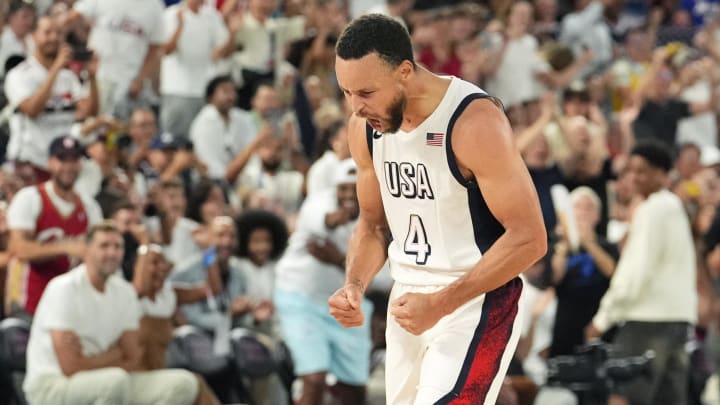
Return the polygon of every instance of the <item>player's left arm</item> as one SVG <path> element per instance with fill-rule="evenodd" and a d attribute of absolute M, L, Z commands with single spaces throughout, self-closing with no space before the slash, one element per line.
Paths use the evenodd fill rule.
<path fill-rule="evenodd" d="M 514 144 L 512 130 L 508 121 L 501 109 L 488 99 L 473 101 L 457 122 L 451 139 L 453 152 L 464 177 L 476 181 L 491 213 L 501 223 L 505 230 L 501 237 L 484 253 L 481 260 L 466 274 L 446 288 L 436 293 L 436 300 L 444 315 L 450 313 L 473 298 L 500 287 L 527 269 L 545 254 L 547 249 L 547 236 L 536 191 L 525 165 Z"/>

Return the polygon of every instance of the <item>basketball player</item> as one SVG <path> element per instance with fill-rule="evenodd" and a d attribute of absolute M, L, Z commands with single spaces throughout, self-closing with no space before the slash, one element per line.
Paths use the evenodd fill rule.
<path fill-rule="evenodd" d="M 364 318 L 360 305 L 365 289 L 388 257 L 395 284 L 391 293 L 387 330 L 386 388 L 387 404 L 494 404 L 518 339 L 518 301 L 523 284 L 517 276 L 546 253 L 546 236 L 538 200 L 526 168 L 514 146 L 510 126 L 499 104 L 477 87 L 458 78 L 437 76 L 414 63 L 409 33 L 399 24 L 387 17 L 372 13 L 350 22 L 337 43 L 336 70 L 338 81 L 354 111 L 349 124 L 350 148 L 359 169 L 357 187 L 361 214 L 348 250 L 345 285 L 329 298 L 332 315 L 346 328 L 361 325 Z"/>

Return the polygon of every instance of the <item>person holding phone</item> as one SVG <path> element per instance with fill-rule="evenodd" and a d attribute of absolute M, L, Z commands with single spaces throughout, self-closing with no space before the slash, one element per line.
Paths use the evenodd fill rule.
<path fill-rule="evenodd" d="M 94 64 L 88 65 L 89 94 L 83 94 L 79 80 L 67 67 L 72 57 L 72 48 L 62 42 L 60 28 L 56 21 L 49 17 L 41 17 L 32 36 L 36 45 L 35 53 L 9 72 L 5 82 L 5 92 L 11 105 L 15 107 L 15 112 L 10 121 L 11 138 L 8 147 L 8 159 L 15 162 L 16 170 L 30 167 L 34 173 L 36 182 L 46 181 L 51 177 L 47 167 L 49 146 L 54 139 L 69 133 L 76 120 L 84 118 L 82 112 L 77 108 L 80 101 L 86 97 L 89 102 L 88 115 L 94 115 L 97 109 L 98 94 L 96 85 Z"/>

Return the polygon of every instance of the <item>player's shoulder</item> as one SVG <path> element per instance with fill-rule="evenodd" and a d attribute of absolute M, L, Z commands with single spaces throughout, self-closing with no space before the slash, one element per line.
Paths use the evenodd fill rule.
<path fill-rule="evenodd" d="M 484 128 L 508 124 L 508 121 L 501 101 L 495 97 L 484 93 L 477 93 L 469 96 L 467 104 L 457 118 L 456 128 L 462 130 L 464 129 L 475 130 L 479 128 Z"/>
<path fill-rule="evenodd" d="M 491 96 L 477 97 L 471 100 L 457 118 L 452 130 L 452 146 L 453 150 L 459 158 L 465 161 L 478 158 L 478 154 L 486 158 L 494 158 L 508 150 L 513 143 L 513 134 L 512 129 L 499 100 Z"/>

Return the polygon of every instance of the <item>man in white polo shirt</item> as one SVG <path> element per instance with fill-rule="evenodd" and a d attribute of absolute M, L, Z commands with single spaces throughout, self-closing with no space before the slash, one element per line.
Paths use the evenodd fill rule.
<path fill-rule="evenodd" d="M 235 106 L 236 94 L 232 79 L 228 76 L 218 76 L 209 82 L 205 91 L 207 103 L 200 111 L 190 127 L 190 138 L 193 143 L 194 151 L 197 157 L 208 169 L 208 177 L 215 179 L 225 179 L 228 167 L 238 156 L 243 155 L 246 163 L 252 152 L 248 148 L 255 138 L 257 133 L 249 113 Z"/>
<path fill-rule="evenodd" d="M 47 168 L 49 146 L 52 140 L 64 134 L 68 134 L 79 113 L 76 107 L 82 96 L 81 84 L 75 74 L 65 67 L 72 57 L 71 48 L 61 42 L 61 33 L 58 24 L 51 17 L 43 17 L 38 20 L 33 36 L 36 46 L 34 54 L 9 72 L 5 81 L 5 91 L 10 104 L 16 109 L 10 123 L 11 138 L 8 147 L 8 158 L 16 163 L 16 170 L 30 166 L 35 173 L 36 183 L 49 180 Z M 97 104 L 97 94 L 94 76 L 94 69 L 88 65 L 90 88 L 90 114 L 94 114 Z"/>
<path fill-rule="evenodd" d="M 141 313 L 137 290 L 118 273 L 124 250 L 122 235 L 112 223 L 104 222 L 91 227 L 86 240 L 88 246 L 84 264 L 53 280 L 48 286 L 41 300 L 32 326 L 27 352 L 27 374 L 23 386 L 28 400 L 35 405 L 135 404 L 142 405 L 189 405 L 195 402 L 198 391 L 197 379 L 187 370 L 172 370 L 140 371 L 141 350 L 138 330 Z"/>

